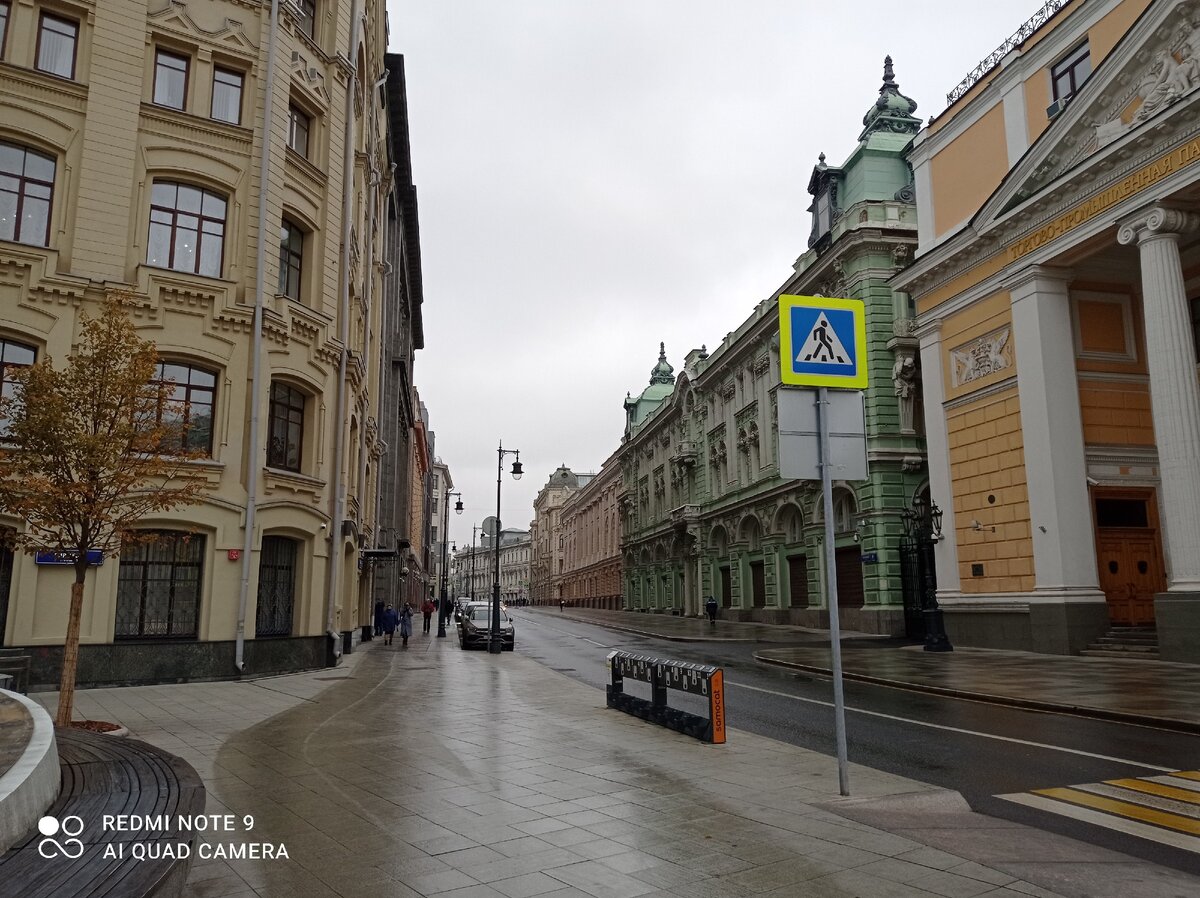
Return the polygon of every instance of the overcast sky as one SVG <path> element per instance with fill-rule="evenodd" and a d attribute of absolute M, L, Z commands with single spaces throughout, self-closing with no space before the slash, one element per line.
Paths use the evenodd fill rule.
<path fill-rule="evenodd" d="M 520 450 L 525 477 L 517 483 L 504 470 L 503 525 L 528 527 L 536 494 L 559 464 L 594 472 L 620 445 L 625 394 L 645 389 L 662 340 L 676 373 L 690 348 L 715 346 L 786 279 L 809 234 L 807 182 L 820 151 L 836 166 L 850 154 L 881 83 L 883 57 L 891 53 L 901 91 L 916 100 L 923 121 L 945 109 L 945 94 L 1043 4 L 1043 0 L 843 0 L 389 0 L 391 50 L 405 55 L 413 170 L 419 201 L 426 348 L 417 354 L 414 377 L 436 433 L 436 449 L 463 495 L 465 514 L 451 517 L 451 539 L 470 543 L 472 524 L 495 512 L 497 444 Z"/>

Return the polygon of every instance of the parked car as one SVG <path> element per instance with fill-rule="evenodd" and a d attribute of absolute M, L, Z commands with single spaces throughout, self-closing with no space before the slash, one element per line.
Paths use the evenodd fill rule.
<path fill-rule="evenodd" d="M 490 637 L 491 609 L 487 603 L 471 603 L 464 611 L 463 618 L 459 625 L 460 646 L 464 649 L 487 645 Z M 515 647 L 515 627 L 512 619 L 506 612 L 500 611 L 500 626 L 501 646 L 503 650 L 512 651 Z"/>
<path fill-rule="evenodd" d="M 463 619 L 467 614 L 470 609 L 481 606 L 490 608 L 490 602 L 485 601 L 464 599 L 456 609 L 455 620 L 460 627 Z"/>

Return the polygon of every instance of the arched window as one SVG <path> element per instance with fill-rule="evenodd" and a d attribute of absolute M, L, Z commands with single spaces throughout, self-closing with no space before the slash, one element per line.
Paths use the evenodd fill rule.
<path fill-rule="evenodd" d="M 164 442 L 169 447 L 202 452 L 211 457 L 213 437 L 213 415 L 215 404 L 216 374 L 181 362 L 159 362 L 153 383 L 167 388 L 159 394 L 166 400 L 159 403 L 156 423 L 170 427 L 171 432 Z"/>
<path fill-rule="evenodd" d="M 298 224 L 284 217 L 281 225 L 280 236 L 280 256 L 279 293 L 298 302 L 301 298 L 301 278 L 303 266 L 304 232 Z"/>
<path fill-rule="evenodd" d="M 275 381 L 271 386 L 269 417 L 269 437 L 267 457 L 268 466 L 296 472 L 301 470 L 306 397 L 301 391 L 285 383 Z"/>
<path fill-rule="evenodd" d="M 17 390 L 17 384 L 12 381 L 11 374 L 12 369 L 27 367 L 34 363 L 36 356 L 36 351 L 34 347 L 6 339 L 0 339 L 0 396 L 6 399 L 12 398 Z M 8 420 L 0 417 L 0 438 L 8 433 Z"/>
<path fill-rule="evenodd" d="M 282 536 L 265 535 L 262 540 L 262 549 L 260 558 L 255 636 L 291 636 L 293 626 L 298 541 Z"/>
<path fill-rule="evenodd" d="M 0 142 L 0 239 L 35 246 L 47 246 L 56 168 L 56 159 L 18 145 Z"/>
<path fill-rule="evenodd" d="M 147 258 L 147 265 L 215 277 L 221 277 L 223 264 L 223 245 L 227 214 L 227 200 L 214 192 L 176 182 L 158 181 L 152 186 Z"/>
<path fill-rule="evenodd" d="M 154 541 L 134 543 L 122 549 L 119 564 L 115 627 L 115 638 L 196 638 L 198 629 L 205 536 L 181 531 L 158 531 Z"/>

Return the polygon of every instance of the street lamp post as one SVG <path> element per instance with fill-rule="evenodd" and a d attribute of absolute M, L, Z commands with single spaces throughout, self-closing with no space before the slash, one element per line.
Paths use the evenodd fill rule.
<path fill-rule="evenodd" d="M 924 622 L 924 650 L 931 652 L 954 651 L 945 629 L 943 612 L 936 599 L 936 584 L 934 546 L 942 536 L 941 528 L 942 512 L 935 502 L 926 503 L 922 494 L 913 499 L 913 509 L 906 509 L 902 514 L 906 534 L 914 541 L 917 551 L 921 611 Z"/>
<path fill-rule="evenodd" d="M 448 519 L 450 496 L 458 497 L 455 507 L 456 514 L 462 515 L 463 505 L 461 499 L 461 493 L 456 491 L 446 491 L 443 510 L 442 547 L 442 556 L 440 594 L 437 637 L 443 638 L 447 635 L 445 626 L 448 606 L 447 589 L 448 559 Z"/>
<path fill-rule="evenodd" d="M 511 472 L 513 478 L 519 480 L 523 473 L 519 458 L 519 450 L 504 450 L 501 443 L 498 448 L 496 524 L 493 537 L 494 543 L 494 576 L 488 652 L 494 654 L 500 653 L 502 649 L 500 630 L 500 548 L 502 528 L 501 519 L 501 488 L 504 456 L 512 453 L 515 457 Z"/>

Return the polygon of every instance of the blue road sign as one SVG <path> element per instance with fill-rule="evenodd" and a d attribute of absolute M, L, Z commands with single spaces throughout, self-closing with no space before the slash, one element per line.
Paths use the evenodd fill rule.
<path fill-rule="evenodd" d="M 864 303 L 857 299 L 792 296 L 779 297 L 781 368 L 781 381 L 789 385 L 866 389 L 868 379 Z"/>

